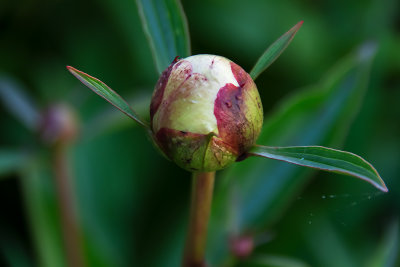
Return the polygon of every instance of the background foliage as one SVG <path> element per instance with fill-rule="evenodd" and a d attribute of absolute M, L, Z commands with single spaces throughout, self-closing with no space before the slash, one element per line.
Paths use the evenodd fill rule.
<path fill-rule="evenodd" d="M 225 56 L 249 71 L 268 45 L 301 19 L 304 24 L 290 46 L 275 63 L 259 76 L 256 82 L 262 98 L 266 120 L 259 143 L 266 145 L 327 145 L 357 153 L 372 162 L 388 185 L 389 193 L 383 194 L 368 184 L 345 176 L 307 171 L 300 167 L 259 159 L 250 159 L 218 174 L 208 248 L 208 258 L 214 265 L 259 266 L 395 266 L 399 265 L 398 232 L 400 160 L 400 31 L 399 2 L 394 0 L 318 1 L 230 1 L 182 1 L 188 20 L 193 54 L 207 53 Z M 180 261 L 188 213 L 190 180 L 188 174 L 160 156 L 144 135 L 144 131 L 78 82 L 66 71 L 65 66 L 71 65 L 100 78 L 127 99 L 140 115 L 148 117 L 148 104 L 158 73 L 142 28 L 135 2 L 130 0 L 114 1 L 71 1 L 0 1 L 0 93 L 1 97 L 0 138 L 0 261 L 7 266 L 65 266 L 60 220 L 49 149 L 32 130 L 42 111 L 52 104 L 63 102 L 77 113 L 80 124 L 80 135 L 69 152 L 69 162 L 74 179 L 72 185 L 84 242 L 84 255 L 89 266 L 177 266 Z M 244 260 L 235 259 L 229 251 L 229 243 L 239 236 L 253 236 L 256 244 L 254 256 Z M 374 41 L 377 45 L 376 55 L 370 66 L 357 60 L 356 51 L 365 41 Z M 24 92 L 26 101 L 19 101 L 14 92 Z"/>

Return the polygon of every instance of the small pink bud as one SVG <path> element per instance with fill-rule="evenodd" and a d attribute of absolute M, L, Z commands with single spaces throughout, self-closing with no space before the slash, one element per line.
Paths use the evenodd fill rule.
<path fill-rule="evenodd" d="M 252 236 L 245 235 L 245 236 L 236 237 L 230 241 L 230 249 L 232 253 L 233 254 L 237 257 L 243 259 L 249 256 L 250 256 L 253 251 L 254 247 L 254 241 Z"/>
<path fill-rule="evenodd" d="M 41 120 L 39 130 L 40 128 L 40 134 L 45 143 L 52 144 L 62 142 L 69 142 L 73 141 L 76 137 L 78 132 L 77 119 L 75 113 L 67 105 L 61 104 L 56 104 L 49 107 L 44 113 Z"/>
<path fill-rule="evenodd" d="M 263 119 L 262 104 L 255 84 L 249 75 L 239 66 L 224 57 L 211 55 L 198 55 L 174 61 L 162 74 L 155 87 L 150 108 L 151 124 L 154 140 L 166 156 L 183 168 L 192 171 L 213 171 L 224 168 L 234 161 L 254 144 L 261 130 Z"/>

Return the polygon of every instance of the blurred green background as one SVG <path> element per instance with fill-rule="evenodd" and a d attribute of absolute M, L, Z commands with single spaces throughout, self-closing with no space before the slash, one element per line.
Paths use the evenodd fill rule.
<path fill-rule="evenodd" d="M 210 230 L 207 259 L 214 266 L 399 266 L 400 161 L 400 3 L 395 0 L 264 1 L 209 0 L 205 1 L 182 1 L 189 25 L 193 54 L 207 53 L 225 56 L 249 71 L 259 57 L 270 44 L 300 20 L 305 21 L 288 50 L 256 80 L 264 104 L 265 127 L 258 143 L 266 145 L 325 145 L 359 154 L 374 165 L 386 183 L 390 193 L 382 193 L 367 183 L 341 175 L 306 171 L 302 168 L 265 159 L 250 159 L 218 174 Z M 57 186 L 52 170 L 53 147 L 43 142 L 32 126 L 47 108 L 58 103 L 66 105 L 76 113 L 80 133 L 67 153 L 70 178 L 71 198 L 76 207 L 78 231 L 81 235 L 83 256 L 87 266 L 179 266 L 183 245 L 189 206 L 190 175 L 159 155 L 140 128 L 77 81 L 64 67 L 70 65 L 99 78 L 129 101 L 139 114 L 148 117 L 148 105 L 158 74 L 133 0 L 107 1 L 22 0 L 12 1 L 2 0 L 0 4 L 0 197 L 0 266 L 67 266 Z M 254 253 L 245 259 L 238 258 L 228 249 L 242 237 L 250 237 L 254 243 Z M 371 67 L 354 59 L 358 48 L 367 41 L 376 43 L 377 51 Z M 349 79 L 358 86 L 349 86 Z"/>

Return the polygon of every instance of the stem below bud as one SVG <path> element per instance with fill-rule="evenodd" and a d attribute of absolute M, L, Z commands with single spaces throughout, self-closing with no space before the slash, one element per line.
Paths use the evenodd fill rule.
<path fill-rule="evenodd" d="M 204 173 L 193 173 L 191 204 L 190 211 L 190 218 L 188 231 L 184 254 L 183 263 L 183 267 L 206 267 L 204 256 L 205 256 L 205 249 L 207 234 L 207 229 L 211 207 L 213 191 L 215 176 L 215 172 L 208 172 Z"/>

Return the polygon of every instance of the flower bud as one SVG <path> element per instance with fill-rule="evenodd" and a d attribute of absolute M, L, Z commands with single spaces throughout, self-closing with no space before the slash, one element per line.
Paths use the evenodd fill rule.
<path fill-rule="evenodd" d="M 76 115 L 72 109 L 68 106 L 59 102 L 58 104 L 54 104 L 47 109 L 42 116 L 39 127 L 40 131 L 40 135 L 43 141 L 48 144 L 71 142 L 76 139 L 78 132 L 78 124 Z"/>
<path fill-rule="evenodd" d="M 254 249 L 254 239 L 252 236 L 248 235 L 242 235 L 244 236 L 239 236 L 231 239 L 230 242 L 230 249 L 233 255 L 234 255 L 238 258 L 244 259 L 251 255 Z"/>
<path fill-rule="evenodd" d="M 151 125 L 154 140 L 165 155 L 183 168 L 190 171 L 213 171 L 224 168 L 253 146 L 261 130 L 263 119 L 262 104 L 255 84 L 249 75 L 241 67 L 224 57 L 211 55 L 196 55 L 184 59 L 176 60 L 163 72 L 155 87 L 150 107 Z"/>

